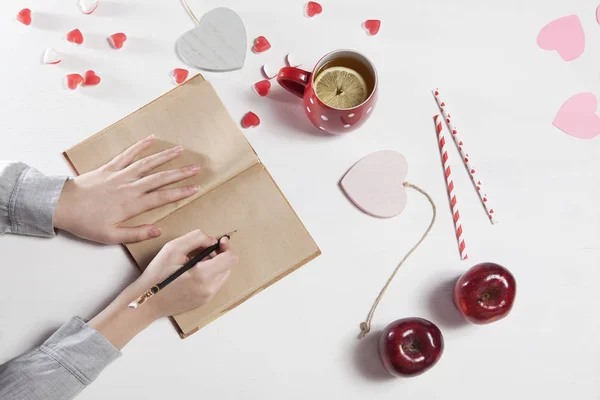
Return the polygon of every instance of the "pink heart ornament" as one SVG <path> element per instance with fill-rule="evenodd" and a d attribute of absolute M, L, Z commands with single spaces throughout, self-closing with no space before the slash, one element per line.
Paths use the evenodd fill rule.
<path fill-rule="evenodd" d="M 383 218 L 391 218 L 401 213 L 405 208 L 407 201 L 406 191 L 404 185 L 408 170 L 408 165 L 404 156 L 397 151 L 389 150 L 383 150 L 371 154 L 358 161 L 346 174 L 341 182 L 341 187 L 350 199 L 363 211 L 373 216 Z"/>
<path fill-rule="evenodd" d="M 554 20 L 545 26 L 540 32 L 537 39 L 538 46 L 545 50 L 555 50 L 564 61 L 572 61 L 580 57 L 583 53 L 585 49 L 585 34 L 580 20 L 577 15 L 571 15 Z"/>
<path fill-rule="evenodd" d="M 574 96 L 567 100 L 556 115 L 553 125 L 569 135 L 582 139 L 590 139 L 600 135 L 600 118 L 597 114 L 598 101 L 596 97 L 593 93 L 582 93 Z"/>

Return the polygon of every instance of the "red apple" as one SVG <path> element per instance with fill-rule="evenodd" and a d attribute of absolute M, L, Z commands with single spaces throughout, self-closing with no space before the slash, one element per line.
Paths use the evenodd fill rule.
<path fill-rule="evenodd" d="M 436 364 L 442 354 L 444 346 L 443 336 L 439 328 L 430 321 L 420 318 L 404 318 L 396 321 L 387 326 L 379 338 L 379 352 L 383 365 L 390 374 L 400 377 L 410 377 L 420 375 Z"/>
<path fill-rule="evenodd" d="M 454 288 L 454 303 L 467 321 L 476 324 L 487 324 L 503 318 L 509 313 L 513 306 L 516 293 L 516 282 L 513 276 L 506 268 L 494 263 L 482 263 L 474 266 L 459 278 Z"/>

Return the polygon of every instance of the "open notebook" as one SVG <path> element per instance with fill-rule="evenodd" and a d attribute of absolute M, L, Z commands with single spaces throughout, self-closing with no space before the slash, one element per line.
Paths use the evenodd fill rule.
<path fill-rule="evenodd" d="M 135 142 L 151 134 L 156 135 L 155 143 L 142 157 L 179 144 L 184 148 L 182 156 L 160 167 L 156 171 L 175 168 L 194 163 L 199 164 L 203 169 L 199 175 L 178 184 L 200 184 L 200 189 L 196 196 L 144 213 L 124 223 L 130 226 L 153 222 L 164 232 L 159 238 L 125 245 L 141 269 L 145 268 L 166 242 L 198 228 L 213 236 L 234 230 L 239 230 L 231 241 L 241 261 L 224 287 L 208 305 L 172 317 L 181 336 L 186 337 L 200 328 L 319 255 L 319 249 L 278 187 L 228 113 L 213 88 L 200 74 L 121 120 L 66 151 L 64 155 L 78 175 L 102 166 Z"/>

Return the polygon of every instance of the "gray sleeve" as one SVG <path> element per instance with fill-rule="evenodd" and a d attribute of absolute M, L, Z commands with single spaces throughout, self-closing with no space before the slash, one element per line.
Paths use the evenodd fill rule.
<path fill-rule="evenodd" d="M 35 169 L 20 162 L 12 162 L 0 161 L 0 234 L 7 233 L 40 236 L 55 236 L 53 221 L 55 207 L 67 177 L 47 177 Z"/>
<path fill-rule="evenodd" d="M 102 370 L 122 354 L 99 333 L 79 318 L 74 317 L 53 334 L 46 342 L 39 347 L 0 366 L 0 400 L 33 400 L 37 399 L 52 400 L 60 400 L 71 399 L 78 395 L 84 388 L 96 379 Z"/>

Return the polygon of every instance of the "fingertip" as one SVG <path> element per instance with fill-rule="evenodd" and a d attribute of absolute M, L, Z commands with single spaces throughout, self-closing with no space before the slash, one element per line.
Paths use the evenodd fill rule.
<path fill-rule="evenodd" d="M 231 244 L 229 238 L 226 236 L 225 236 L 220 240 L 219 245 L 220 243 L 220 250 L 221 252 L 225 252 L 229 250 L 231 250 Z"/>
<path fill-rule="evenodd" d="M 189 165 L 184 168 L 184 171 L 188 171 L 190 174 L 194 174 L 194 175 L 198 173 L 202 170 L 201 166 L 197 164 L 191 164 L 193 165 Z"/>
<path fill-rule="evenodd" d="M 150 229 L 149 234 L 149 235 L 152 239 L 153 238 L 159 237 L 162 233 L 162 230 L 159 228 L 154 226 Z"/>
<path fill-rule="evenodd" d="M 149 143 L 153 142 L 153 141 L 155 137 L 155 136 L 156 135 L 152 134 L 150 135 L 143 140 L 144 143 Z"/>
<path fill-rule="evenodd" d="M 182 154 L 183 150 L 183 146 L 179 145 L 176 146 L 170 149 L 171 152 L 177 157 L 178 157 Z"/>

